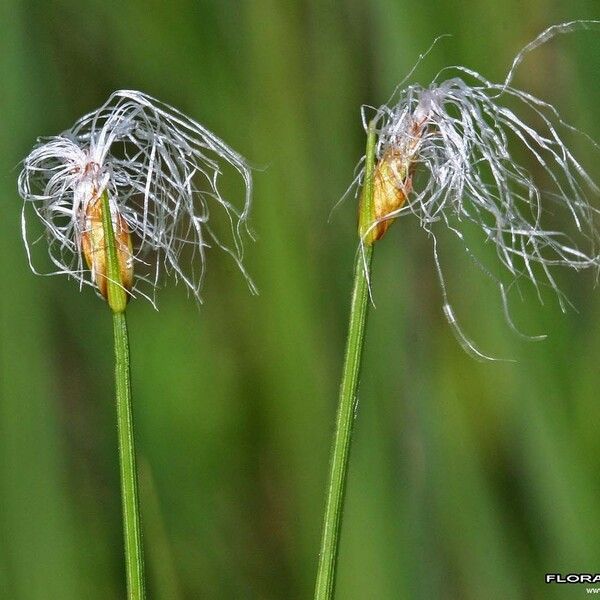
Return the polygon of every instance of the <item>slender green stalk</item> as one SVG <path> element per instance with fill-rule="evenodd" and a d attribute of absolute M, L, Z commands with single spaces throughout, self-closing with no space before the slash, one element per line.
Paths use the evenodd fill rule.
<path fill-rule="evenodd" d="M 138 490 L 133 427 L 133 421 L 129 366 L 129 348 L 126 318 L 124 312 L 114 312 L 113 317 L 116 369 L 116 389 L 118 432 L 122 494 L 122 500 L 128 596 L 129 600 L 141 600 L 145 599 L 143 557 L 139 511 Z"/>
<path fill-rule="evenodd" d="M 351 305 L 348 335 L 331 458 L 318 570 L 314 598 L 318 600 L 329 600 L 334 597 L 336 578 L 336 570 L 350 452 L 351 438 L 357 399 L 357 393 L 369 298 L 369 278 L 373 247 L 371 243 L 364 243 L 357 253 L 354 270 L 354 284 Z M 375 155 L 375 135 L 373 123 L 368 132 L 365 169 L 365 179 L 362 192 L 359 221 L 359 232 L 363 240 L 372 220 L 373 190 L 373 175 Z"/>
<path fill-rule="evenodd" d="M 141 535 L 139 503 L 133 427 L 132 398 L 130 380 L 129 342 L 125 311 L 127 300 L 126 292 L 120 284 L 121 277 L 108 198 L 105 193 L 102 198 L 102 218 L 105 243 L 107 287 L 108 302 L 113 314 L 113 326 L 116 368 L 115 369 L 117 416 L 123 517 L 128 600 L 141 600 L 145 599 L 144 565 Z"/>

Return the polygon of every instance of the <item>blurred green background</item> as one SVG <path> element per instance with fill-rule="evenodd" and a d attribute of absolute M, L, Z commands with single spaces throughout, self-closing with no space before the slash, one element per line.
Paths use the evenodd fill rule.
<path fill-rule="evenodd" d="M 316 566 L 329 449 L 345 335 L 354 251 L 356 210 L 351 199 L 327 218 L 350 181 L 365 142 L 358 111 L 361 103 L 382 104 L 437 34 L 454 34 L 438 45 L 413 78 L 424 84 L 446 64 L 464 64 L 500 81 L 517 50 L 547 26 L 562 20 L 598 17 L 598 0 L 514 0 L 410 1 L 406 0 L 74 1 L 1 0 L 0 11 L 1 362 L 0 367 L 0 597 L 12 600 L 124 598 L 124 585 L 110 315 L 94 294 L 62 278 L 38 278 L 29 273 L 20 236 L 20 202 L 15 190 L 19 164 L 38 136 L 59 133 L 118 88 L 138 88 L 177 106 L 219 134 L 257 166 L 253 225 L 259 240 L 247 249 L 248 265 L 262 293 L 254 298 L 227 257 L 211 255 L 204 304 L 199 310 L 180 287 L 168 287 L 159 294 L 160 313 L 141 300 L 129 306 L 134 394 L 150 597 L 154 599 L 310 599 Z M 542 307 L 530 289 L 514 304 L 514 318 L 527 332 L 549 334 L 547 342 L 529 343 L 514 335 L 504 322 L 496 289 L 445 236 L 440 239 L 452 302 L 465 329 L 487 352 L 518 359 L 516 363 L 477 363 L 461 350 L 443 317 L 430 242 L 410 217 L 393 226 L 376 251 L 373 280 L 376 309 L 371 311 L 340 558 L 338 598 L 345 600 L 547 598 L 580 597 L 586 590 L 544 585 L 544 573 L 600 571 L 600 301 L 592 273 L 556 273 L 576 309 L 563 315 L 551 295 Z M 583 32 L 556 39 L 526 58 L 515 82 L 559 105 L 565 118 L 600 140 L 600 34 Z M 580 138 L 573 145 L 598 180 L 598 158 Z"/>

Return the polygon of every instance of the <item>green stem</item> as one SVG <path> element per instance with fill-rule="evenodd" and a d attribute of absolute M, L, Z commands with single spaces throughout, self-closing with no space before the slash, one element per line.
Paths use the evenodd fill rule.
<path fill-rule="evenodd" d="M 113 321 L 116 367 L 116 390 L 118 433 L 122 495 L 122 503 L 124 530 L 125 550 L 128 596 L 128 600 L 141 600 L 145 599 L 143 553 L 141 535 L 136 464 L 133 428 L 133 419 L 129 364 L 129 348 L 126 318 L 124 312 L 113 312 Z"/>
<path fill-rule="evenodd" d="M 125 312 L 127 297 L 120 281 L 120 270 L 108 196 L 105 192 L 102 197 L 102 210 L 103 230 L 105 242 L 107 287 L 108 302 L 113 314 L 113 329 L 114 333 L 116 397 L 121 484 L 128 600 L 144 600 L 145 593 L 143 551 L 142 546 L 133 425 L 132 398 L 130 380 L 130 366 L 128 333 Z"/>
<path fill-rule="evenodd" d="M 369 297 L 369 277 L 373 248 L 370 243 L 362 243 L 360 250 L 357 254 L 354 269 L 354 285 L 351 304 L 349 327 L 332 451 L 318 570 L 314 598 L 318 600 L 330 600 L 334 597 L 336 578 L 336 570 L 350 452 L 351 438 L 357 401 L 357 392 Z M 375 133 L 373 122 L 368 131 L 364 182 L 360 208 L 359 230 L 362 240 L 372 220 L 374 158 L 375 154 Z"/>

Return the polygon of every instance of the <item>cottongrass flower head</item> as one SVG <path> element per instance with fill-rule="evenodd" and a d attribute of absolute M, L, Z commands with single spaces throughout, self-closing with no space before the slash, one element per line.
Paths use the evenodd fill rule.
<path fill-rule="evenodd" d="M 446 67 L 439 72 L 429 86 L 411 85 L 395 91 L 391 102 L 376 109 L 373 123 L 378 136 L 374 177 L 373 220 L 368 229 L 361 231 L 362 244 L 371 244 L 382 236 L 395 218 L 412 213 L 432 239 L 435 264 L 444 299 L 444 312 L 462 346 L 477 357 L 486 358 L 460 329 L 448 298 L 433 226 L 440 222 L 461 240 L 470 256 L 498 285 L 509 325 L 514 328 L 508 308 L 507 293 L 511 286 L 524 279 L 534 284 L 541 301 L 540 287 L 546 285 L 554 290 L 564 311 L 567 302 L 550 269 L 557 264 L 578 270 L 600 266 L 596 220 L 598 209 L 590 204 L 589 197 L 598 195 L 599 189 L 563 139 L 567 132 L 580 133 L 598 150 L 595 142 L 563 121 L 553 105 L 512 86 L 513 75 L 526 54 L 558 34 L 582 28 L 597 28 L 600 22 L 576 21 L 550 27 L 529 44 L 516 56 L 504 82 L 494 84 L 475 71 L 462 66 Z M 480 230 L 488 244 L 492 244 L 501 263 L 512 277 L 508 285 L 488 270 L 467 245 L 468 230 Z M 536 176 L 517 162 L 517 157 L 526 159 L 536 168 Z M 363 121 L 366 127 L 370 107 L 363 107 Z M 555 226 L 546 225 L 549 214 Z M 356 180 L 364 180 L 364 168 Z M 566 232 L 569 226 L 575 235 Z"/>
<path fill-rule="evenodd" d="M 22 230 L 30 266 L 38 274 L 32 258 L 32 245 L 46 240 L 50 258 L 56 269 L 49 274 L 65 274 L 83 284 L 94 286 L 106 297 L 101 197 L 107 195 L 120 261 L 122 286 L 155 302 L 155 294 L 164 274 L 173 275 L 200 301 L 205 269 L 206 248 L 217 247 L 228 253 L 244 273 L 253 291 L 253 285 L 242 264 L 244 236 L 248 234 L 247 223 L 251 200 L 252 182 L 250 170 L 244 158 L 205 128 L 176 109 L 138 91 L 122 90 L 113 93 L 104 105 L 79 119 L 71 129 L 57 136 L 41 139 L 24 161 L 17 188 L 24 201 Z M 219 186 L 220 174 L 232 170 L 240 176 L 244 190 L 242 200 L 237 205 L 222 193 Z M 30 239 L 30 217 L 40 219 L 45 235 Z M 217 231 L 211 224 L 221 217 L 226 226 Z"/>

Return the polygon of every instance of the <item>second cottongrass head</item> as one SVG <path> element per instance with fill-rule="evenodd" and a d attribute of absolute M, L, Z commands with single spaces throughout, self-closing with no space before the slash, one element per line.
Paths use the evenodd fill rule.
<path fill-rule="evenodd" d="M 38 272 L 33 263 L 32 246 L 36 241 L 45 241 L 55 270 L 50 274 L 61 273 L 92 286 L 106 297 L 106 274 L 103 270 L 102 208 L 101 197 L 107 195 L 121 268 L 121 283 L 133 295 L 140 294 L 155 302 L 157 288 L 166 273 L 182 283 L 200 301 L 206 265 L 206 248 L 217 247 L 229 253 L 255 290 L 242 264 L 244 237 L 249 235 L 247 224 L 251 202 L 252 182 L 250 169 L 245 159 L 208 130 L 176 109 L 138 91 L 122 90 L 113 93 L 101 107 L 79 119 L 71 129 L 57 136 L 41 139 L 24 161 L 18 182 L 19 192 L 24 201 L 22 225 L 23 235 L 31 268 Z M 237 203 L 221 192 L 220 177 L 226 170 L 239 175 L 242 191 Z M 31 239 L 31 217 L 41 220 L 44 232 L 41 238 Z M 223 220 L 217 230 L 212 226 L 216 220 Z"/>
<path fill-rule="evenodd" d="M 372 122 L 377 134 L 372 223 L 360 231 L 362 244 L 371 244 L 383 236 L 394 218 L 413 213 L 433 241 L 435 263 L 444 298 L 444 312 L 464 348 L 480 358 L 484 356 L 461 330 L 450 305 L 433 227 L 439 222 L 460 239 L 470 256 L 498 284 L 509 324 L 513 326 L 507 303 L 507 284 L 491 273 L 471 250 L 467 241 L 469 229 L 479 230 L 487 243 L 493 246 L 500 262 L 512 276 L 511 285 L 522 279 L 530 280 L 540 294 L 540 286 L 548 285 L 555 291 L 563 308 L 567 302 L 552 273 L 552 266 L 561 265 L 578 270 L 600 266 L 599 237 L 596 220 L 599 211 L 589 199 L 598 196 L 598 187 L 564 140 L 565 134 L 579 132 L 562 120 L 557 110 L 549 103 L 512 86 L 514 72 L 527 53 L 556 35 L 577 29 L 597 27 L 599 23 L 578 21 L 550 27 L 522 50 L 515 58 L 504 82 L 495 84 L 473 70 L 460 66 L 442 69 L 429 86 L 411 85 L 397 90 L 391 102 L 376 109 Z M 525 158 L 532 171 L 519 163 Z M 597 149 L 597 143 L 584 136 Z"/>

